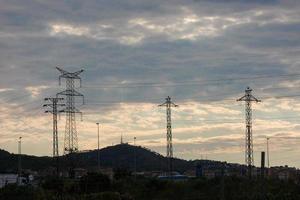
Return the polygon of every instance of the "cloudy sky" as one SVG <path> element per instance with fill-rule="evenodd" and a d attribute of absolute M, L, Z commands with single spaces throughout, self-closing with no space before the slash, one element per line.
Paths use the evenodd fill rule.
<path fill-rule="evenodd" d="M 101 147 L 119 143 L 121 133 L 127 142 L 132 143 L 135 136 L 138 144 L 157 151 L 165 155 L 166 134 L 165 127 L 165 110 L 157 105 L 164 102 L 165 97 L 169 95 L 179 107 L 172 110 L 173 128 L 174 156 L 186 159 L 205 158 L 233 162 L 244 163 L 244 140 L 245 136 L 244 113 L 244 103 L 235 100 L 243 95 L 246 86 L 253 88 L 253 94 L 263 102 L 253 105 L 253 128 L 255 164 L 259 164 L 259 154 L 266 149 L 266 137 L 270 137 L 270 153 L 271 165 L 288 165 L 300 167 L 300 127 L 299 123 L 300 115 L 300 57 L 300 2 L 296 0 L 165 0 L 118 0 L 114 1 L 94 0 L 87 1 L 77 0 L 0 0 L 0 148 L 13 152 L 17 152 L 17 137 L 23 136 L 23 152 L 27 154 L 42 155 L 52 155 L 52 125 L 51 116 L 43 113 L 43 98 L 53 96 L 64 89 L 65 85 L 59 86 L 57 66 L 69 71 L 86 70 L 81 74 L 83 86 L 77 90 L 86 96 L 86 104 L 81 106 L 78 98 L 78 107 L 84 114 L 82 122 L 78 116 L 77 125 L 80 150 L 95 149 L 97 144 L 97 129 L 96 122 L 100 122 L 101 140 Z M 65 117 L 61 116 L 59 123 L 60 153 L 62 153 L 64 132 Z"/>

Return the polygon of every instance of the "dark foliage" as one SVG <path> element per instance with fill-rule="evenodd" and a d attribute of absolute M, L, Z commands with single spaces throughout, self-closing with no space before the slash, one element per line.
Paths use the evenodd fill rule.
<path fill-rule="evenodd" d="M 80 180 L 79 184 L 80 186 L 80 191 L 90 194 L 90 193 L 94 193 L 108 191 L 111 189 L 111 184 L 110 179 L 106 176 L 102 174 L 96 173 L 88 173 L 87 175 L 82 177 Z"/>
<path fill-rule="evenodd" d="M 118 145 L 107 147 L 100 150 L 100 161 L 103 167 L 110 167 L 116 169 L 126 169 L 132 171 L 134 170 L 134 153 L 136 150 L 137 166 L 137 171 L 163 171 L 167 170 L 167 158 L 157 153 L 145 148 L 141 147 L 134 146 L 127 144 Z M 42 171 L 50 167 L 55 168 L 56 160 L 50 157 L 42 157 L 22 155 L 22 165 L 23 169 L 29 169 L 37 171 Z M 0 150 L 0 172 L 16 172 L 17 170 L 18 156 L 14 154 L 11 154 L 5 151 Z M 74 155 L 76 160 L 76 167 L 84 168 L 89 169 L 97 166 L 97 150 L 81 153 Z M 204 161 L 206 160 L 198 161 L 188 161 L 174 158 L 173 163 L 175 170 L 179 172 L 183 172 L 187 170 L 194 169 L 196 164 L 200 162 L 203 164 L 217 164 L 221 162 L 213 161 Z M 59 158 L 60 162 L 60 168 L 65 169 L 70 165 L 69 161 L 68 156 L 63 156 Z"/>
<path fill-rule="evenodd" d="M 163 181 L 155 179 L 151 179 L 140 177 L 135 178 L 130 176 L 120 176 L 118 180 L 110 181 L 105 175 L 99 174 L 88 174 L 79 181 L 70 179 L 58 180 L 51 178 L 43 182 L 42 187 L 33 188 L 29 186 L 19 187 L 12 185 L 6 187 L 0 190 L 0 199 L 6 200 L 30 200 L 107 200 L 221 200 L 296 200 L 300 199 L 300 185 L 294 182 L 267 179 L 263 181 L 258 179 L 254 179 L 250 180 L 245 178 L 230 177 L 211 179 L 191 179 L 187 181 L 178 182 L 170 181 Z"/>

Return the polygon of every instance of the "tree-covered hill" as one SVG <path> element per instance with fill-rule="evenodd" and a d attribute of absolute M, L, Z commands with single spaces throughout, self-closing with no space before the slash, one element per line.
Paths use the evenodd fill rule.
<path fill-rule="evenodd" d="M 167 170 L 167 158 L 161 155 L 146 148 L 139 146 L 134 146 L 127 144 L 118 144 L 120 145 L 111 146 L 104 148 L 100 150 L 100 162 L 101 166 L 105 167 L 118 168 L 122 168 L 130 170 L 134 169 L 135 158 L 136 158 L 137 170 L 140 171 L 163 171 Z M 45 169 L 55 165 L 55 163 L 52 157 L 40 157 L 36 156 L 22 155 L 22 169 L 29 169 L 37 171 Z M 0 172 L 12 172 L 17 171 L 18 159 L 18 155 L 9 153 L 9 152 L 0 149 Z M 76 167 L 87 168 L 87 169 L 92 168 L 97 166 L 97 150 L 91 150 L 78 153 L 75 156 L 76 162 Z M 181 172 L 192 169 L 195 169 L 195 163 L 201 162 L 205 164 L 220 164 L 220 162 L 214 161 L 208 161 L 204 160 L 200 161 L 188 161 L 181 159 L 174 158 L 173 162 L 174 170 Z M 61 167 L 65 167 L 68 162 L 67 156 L 60 156 L 60 161 Z"/>

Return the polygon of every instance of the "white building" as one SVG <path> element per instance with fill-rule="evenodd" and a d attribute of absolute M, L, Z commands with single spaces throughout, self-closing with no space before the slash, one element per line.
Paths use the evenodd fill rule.
<path fill-rule="evenodd" d="M 13 184 L 17 183 L 18 175 L 16 174 L 0 174 L 0 188 L 2 188 L 6 185 L 9 184 Z"/>

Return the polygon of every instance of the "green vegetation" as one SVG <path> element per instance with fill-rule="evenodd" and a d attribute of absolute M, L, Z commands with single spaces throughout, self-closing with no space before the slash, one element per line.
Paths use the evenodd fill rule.
<path fill-rule="evenodd" d="M 18 187 L 14 185 L 10 185 L 0 190 L 0 199 L 11 200 L 217 200 L 221 199 L 234 200 L 258 200 L 262 199 L 275 200 L 296 200 L 300 199 L 300 185 L 296 183 L 277 180 L 265 180 L 263 183 L 260 179 L 255 180 L 251 180 L 244 178 L 230 177 L 210 179 L 191 179 L 187 181 L 176 182 L 170 181 L 165 181 L 140 177 L 134 178 L 127 173 L 119 171 L 113 182 L 103 174 L 90 173 L 78 180 L 64 179 L 59 179 L 51 177 L 41 181 L 40 186 L 26 186 Z"/>
<path fill-rule="evenodd" d="M 0 189 L 0 200 L 107 200 L 220 200 L 258 200 L 262 199 L 266 200 L 296 200 L 300 199 L 300 183 L 290 182 L 268 179 L 263 182 L 258 179 L 249 180 L 245 178 L 230 177 L 210 179 L 191 179 L 187 181 L 176 182 L 159 180 L 154 178 L 134 177 L 130 173 L 134 168 L 134 151 L 137 151 L 137 167 L 139 171 L 162 171 L 166 169 L 166 158 L 145 148 L 132 146 L 127 144 L 123 144 L 105 148 L 101 150 L 101 163 L 103 167 L 111 167 L 115 169 L 127 169 L 130 171 L 119 170 L 115 170 L 113 180 L 102 174 L 90 173 L 80 179 L 60 179 L 53 177 L 43 178 L 38 185 L 17 187 L 16 185 L 10 185 L 4 188 Z M 52 158 L 48 157 L 43 157 L 27 156 L 23 155 L 22 160 L 23 168 L 42 171 L 54 164 Z M 81 153 L 77 155 L 77 167 L 88 169 L 97 165 L 97 151 L 91 151 L 89 152 Z M 195 170 L 196 163 L 204 165 L 220 165 L 220 162 L 212 161 L 190 161 L 174 159 L 174 167 L 177 171 L 182 172 L 189 170 Z M 16 171 L 17 167 L 17 156 L 0 150 L 0 171 Z M 61 169 L 66 169 L 67 157 L 61 156 Z M 231 169 L 240 169 L 239 166 L 231 165 Z"/>
<path fill-rule="evenodd" d="M 148 149 L 138 146 L 134 146 L 127 144 L 120 144 L 113 146 L 107 147 L 100 150 L 100 162 L 102 167 L 112 168 L 114 169 L 121 168 L 133 171 L 135 167 L 134 164 L 134 156 L 136 151 L 136 155 L 137 171 L 166 171 L 168 168 L 167 163 L 167 158 Z M 28 169 L 41 173 L 48 170 L 50 168 L 54 169 L 56 162 L 52 157 L 43 157 L 22 155 L 22 169 Z M 8 173 L 17 173 L 18 155 L 7 152 L 3 150 L 0 150 L 0 172 Z M 195 166 L 200 163 L 204 165 L 218 165 L 222 162 L 205 160 L 196 160 L 190 161 L 173 158 L 173 166 L 176 171 L 182 173 L 188 170 L 195 170 Z M 97 151 L 96 150 L 76 154 L 76 168 L 92 169 L 97 166 Z M 68 156 L 60 156 L 60 169 L 63 170 L 68 168 L 69 163 Z"/>

